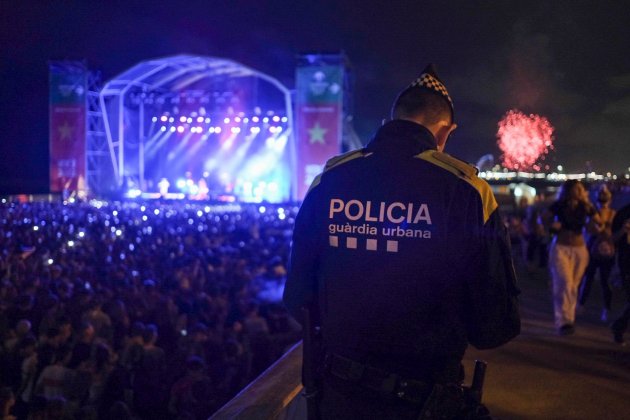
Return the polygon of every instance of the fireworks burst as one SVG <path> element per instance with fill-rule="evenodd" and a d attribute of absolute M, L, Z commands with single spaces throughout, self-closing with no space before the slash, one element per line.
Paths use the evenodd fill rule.
<path fill-rule="evenodd" d="M 499 147 L 503 153 L 502 158 L 504 167 L 514 170 L 529 170 L 540 171 L 543 167 L 542 162 L 547 154 L 553 149 L 553 134 L 554 128 L 546 118 L 535 114 L 526 115 L 518 110 L 509 110 L 498 124 L 497 141 Z"/>

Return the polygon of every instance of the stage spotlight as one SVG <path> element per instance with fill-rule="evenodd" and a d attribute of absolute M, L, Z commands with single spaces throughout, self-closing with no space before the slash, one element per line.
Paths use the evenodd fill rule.
<path fill-rule="evenodd" d="M 183 133 L 184 131 L 184 127 L 182 126 L 178 126 L 177 128 L 177 132 L 179 133 Z"/>
<path fill-rule="evenodd" d="M 157 117 L 153 116 L 155 117 L 152 117 L 152 122 L 157 122 Z"/>
<path fill-rule="evenodd" d="M 193 119 L 190 117 L 189 116 L 186 120 L 187 123 L 192 123 Z"/>
<path fill-rule="evenodd" d="M 198 126 L 196 128 L 197 133 L 201 133 L 202 131 L 202 127 Z"/>
<path fill-rule="evenodd" d="M 249 118 L 244 118 L 243 121 L 244 123 L 248 123 L 249 122 Z"/>
<path fill-rule="evenodd" d="M 234 120 L 235 122 L 239 123 L 241 122 L 241 118 L 239 117 L 235 117 Z"/>
<path fill-rule="evenodd" d="M 255 116 L 253 118 L 252 116 L 252 121 L 257 123 L 260 120 L 259 117 Z"/>
<path fill-rule="evenodd" d="M 259 133 L 260 131 L 260 127 L 251 127 L 250 130 L 251 133 Z"/>
<path fill-rule="evenodd" d="M 278 122 L 280 121 L 280 117 L 278 116 L 273 116 L 273 118 L 272 118 L 274 122 Z"/>
<path fill-rule="evenodd" d="M 176 185 L 180 190 L 185 188 L 186 186 L 186 181 L 183 179 L 179 179 L 176 181 Z"/>
<path fill-rule="evenodd" d="M 226 117 L 227 118 L 223 118 L 225 119 L 223 120 L 225 124 L 229 124 L 230 122 L 230 118 Z"/>
<path fill-rule="evenodd" d="M 200 116 L 197 118 L 197 122 L 200 123 L 204 121 L 204 118 Z"/>
<path fill-rule="evenodd" d="M 168 120 L 170 123 L 171 121 L 171 123 L 175 121 L 174 117 L 170 117 Z"/>
<path fill-rule="evenodd" d="M 142 194 L 142 191 L 140 189 L 134 188 L 130 188 L 132 189 L 129 189 L 126 195 L 129 199 L 130 198 L 134 199 L 138 197 Z M 115 214 L 114 216 L 116 216 Z"/>
<path fill-rule="evenodd" d="M 217 127 L 219 126 L 215 127 L 215 133 L 221 133 L 222 130 L 221 127 Z"/>
<path fill-rule="evenodd" d="M 269 122 L 269 118 L 268 117 L 264 117 L 263 119 L 263 123 L 267 123 Z"/>
<path fill-rule="evenodd" d="M 214 133 L 215 131 L 215 127 L 211 127 L 207 130 L 211 133 Z"/>
<path fill-rule="evenodd" d="M 205 121 L 206 124 L 211 122 L 211 120 L 208 116 L 207 118 L 206 116 Z"/>
<path fill-rule="evenodd" d="M 176 130 L 177 129 L 173 126 L 171 127 L 170 128 L 170 132 L 175 132 Z"/>
<path fill-rule="evenodd" d="M 179 121 L 183 123 L 184 122 L 186 122 L 186 118 L 185 116 L 181 116 L 179 119 Z"/>
<path fill-rule="evenodd" d="M 166 126 L 162 126 L 160 129 L 162 132 L 163 130 L 163 132 L 167 130 Z"/>
<path fill-rule="evenodd" d="M 281 122 L 285 123 L 288 122 L 288 117 L 284 116 L 286 117 L 282 117 L 281 120 Z"/>
<path fill-rule="evenodd" d="M 231 130 L 231 132 L 236 134 L 241 132 L 240 127 L 232 127 Z"/>

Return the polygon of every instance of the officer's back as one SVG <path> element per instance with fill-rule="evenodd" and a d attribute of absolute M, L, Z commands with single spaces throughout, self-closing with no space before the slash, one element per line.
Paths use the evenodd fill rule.
<path fill-rule="evenodd" d="M 518 333 L 518 315 L 515 307 L 505 312 L 516 292 L 509 250 L 494 198 L 487 184 L 479 179 L 474 168 L 441 152 L 455 126 L 451 99 L 433 72 L 429 69 L 399 96 L 394 107 L 394 120 L 381 127 L 366 148 L 331 159 L 322 174 L 314 181 L 297 218 L 285 301 L 290 311 L 298 316 L 298 308 L 306 303 L 314 305 L 320 318 L 325 358 L 323 362 L 324 379 L 322 408 L 329 413 L 360 415 L 368 403 L 359 395 L 371 395 L 369 403 L 382 407 L 392 403 L 422 406 L 422 398 L 397 400 L 396 386 L 388 387 L 387 380 L 412 379 L 419 384 L 458 383 L 462 380 L 460 366 L 468 341 L 482 348 L 499 345 Z M 375 372 L 379 378 L 365 378 L 365 371 Z"/>

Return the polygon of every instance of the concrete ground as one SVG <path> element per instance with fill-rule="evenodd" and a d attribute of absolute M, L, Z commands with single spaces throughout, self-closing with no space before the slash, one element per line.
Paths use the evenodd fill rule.
<path fill-rule="evenodd" d="M 575 334 L 570 336 L 557 336 L 553 322 L 548 272 L 543 269 L 527 270 L 522 263 L 516 262 L 521 290 L 522 332 L 520 336 L 503 347 L 494 350 L 480 351 L 469 348 L 464 361 L 468 381 L 471 377 L 475 359 L 482 359 L 488 362 L 483 401 L 489 408 L 494 418 L 502 419 L 630 419 L 630 343 L 624 347 L 613 342 L 608 324 L 600 321 L 601 305 L 601 294 L 598 281 L 594 282 L 584 314 L 577 316 Z M 623 305 L 621 288 L 613 288 L 613 316 L 620 311 Z M 630 333 L 626 333 L 626 342 L 630 342 Z"/>

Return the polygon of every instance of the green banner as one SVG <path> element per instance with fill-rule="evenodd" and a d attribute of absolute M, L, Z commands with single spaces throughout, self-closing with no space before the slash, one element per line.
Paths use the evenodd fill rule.
<path fill-rule="evenodd" d="M 50 105 L 56 105 L 85 104 L 86 98 L 86 78 L 87 74 L 85 70 L 81 73 L 76 74 L 69 72 L 65 73 L 56 69 L 51 67 L 50 78 Z"/>
<path fill-rule="evenodd" d="M 342 100 L 344 68 L 339 65 L 331 66 L 313 66 L 298 68 L 296 84 L 299 88 L 297 90 L 297 104 L 339 104 Z"/>

